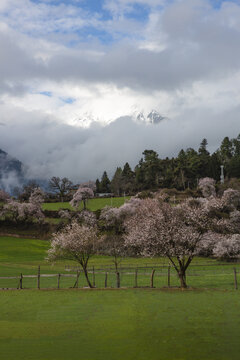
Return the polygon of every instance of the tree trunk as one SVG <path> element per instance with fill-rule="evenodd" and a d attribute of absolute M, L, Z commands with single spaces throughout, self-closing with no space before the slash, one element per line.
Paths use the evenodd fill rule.
<path fill-rule="evenodd" d="M 86 201 L 87 200 L 83 199 L 83 210 L 86 210 Z"/>
<path fill-rule="evenodd" d="M 83 267 L 84 274 L 87 281 L 89 287 L 92 288 L 93 288 L 93 286 L 89 279 L 88 274 L 87 268 L 85 267 Z"/>
<path fill-rule="evenodd" d="M 186 277 L 185 270 L 179 270 L 178 275 L 180 280 L 181 286 L 181 288 L 187 288 L 186 279 Z"/>
<path fill-rule="evenodd" d="M 118 270 L 118 264 L 117 257 L 118 256 L 114 255 L 114 261 L 115 271 L 117 274 Z"/>
<path fill-rule="evenodd" d="M 181 288 L 187 288 L 186 279 L 186 271 L 191 262 L 193 258 L 193 255 L 189 256 L 186 262 L 185 263 L 184 258 L 182 261 L 178 255 L 177 258 L 179 266 L 176 265 L 174 261 L 171 257 L 172 256 L 167 255 L 167 256 L 171 263 L 174 267 L 177 273 L 180 280 L 181 286 Z"/>

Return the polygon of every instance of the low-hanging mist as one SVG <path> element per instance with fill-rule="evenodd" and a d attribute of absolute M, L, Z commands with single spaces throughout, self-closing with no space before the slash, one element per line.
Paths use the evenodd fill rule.
<path fill-rule="evenodd" d="M 202 139 L 207 137 L 208 143 L 208 149 L 211 153 L 218 148 L 222 139 L 226 136 L 233 137 L 237 136 L 239 132 L 238 108 L 217 115 L 208 110 L 189 111 L 173 119 L 166 119 L 157 124 L 138 123 L 131 117 L 122 117 L 105 126 L 95 122 L 88 128 L 75 127 L 61 123 L 53 117 L 35 112 L 27 112 L 19 110 L 17 119 L 12 111 L 6 108 L 2 120 L 3 125 L 0 129 L 0 140 L 1 148 L 21 161 L 26 167 L 25 177 L 29 178 L 48 179 L 53 176 L 67 177 L 76 182 L 81 181 L 94 180 L 102 175 L 105 169 L 111 177 L 117 166 L 122 166 L 126 161 L 133 167 L 137 164 L 141 157 L 142 152 L 146 149 L 152 149 L 158 152 L 160 158 L 176 156 L 181 149 L 186 149 L 190 147 L 197 149 Z"/>

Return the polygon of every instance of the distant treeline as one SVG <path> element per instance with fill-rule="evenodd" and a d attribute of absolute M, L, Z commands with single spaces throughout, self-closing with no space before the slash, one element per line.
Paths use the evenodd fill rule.
<path fill-rule="evenodd" d="M 151 150 L 145 150 L 141 159 L 133 170 L 127 161 L 123 168 L 117 167 L 112 180 L 109 179 L 106 171 L 104 171 L 101 180 L 96 179 L 96 193 L 113 193 L 116 195 L 129 194 L 133 194 L 140 191 L 149 190 L 156 190 L 159 188 L 175 188 L 179 190 L 184 190 L 187 188 L 195 189 L 197 187 L 199 178 L 208 177 L 214 178 L 218 182 L 220 179 L 221 170 L 219 166 L 224 165 L 224 172 L 225 180 L 232 178 L 240 178 L 240 133 L 236 138 L 230 139 L 227 137 L 224 138 L 219 148 L 211 155 L 207 149 L 207 139 L 203 139 L 197 151 L 192 148 L 182 149 L 179 153 L 177 157 L 161 159 L 155 151 Z"/>

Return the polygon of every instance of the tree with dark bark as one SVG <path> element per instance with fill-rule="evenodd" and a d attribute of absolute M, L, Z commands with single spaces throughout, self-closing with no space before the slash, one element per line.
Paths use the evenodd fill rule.
<path fill-rule="evenodd" d="M 34 190 L 39 188 L 39 186 L 36 181 L 32 180 L 34 181 L 29 181 L 25 186 L 24 184 L 22 191 L 19 188 L 19 192 L 18 196 L 17 196 L 20 201 L 28 201 L 30 197 Z"/>
<path fill-rule="evenodd" d="M 59 197 L 61 202 L 65 201 L 64 200 L 64 198 L 69 192 L 72 188 L 72 183 L 69 179 L 65 177 L 61 179 L 58 177 L 52 177 L 50 181 L 49 182 L 49 188 L 56 193 Z"/>

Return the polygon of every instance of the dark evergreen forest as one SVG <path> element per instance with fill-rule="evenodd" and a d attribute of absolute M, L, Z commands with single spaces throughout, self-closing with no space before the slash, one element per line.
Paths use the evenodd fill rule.
<path fill-rule="evenodd" d="M 181 149 L 177 157 L 161 159 L 156 151 L 152 150 L 145 150 L 142 154 L 143 156 L 133 170 L 128 162 L 122 167 L 117 167 L 113 177 L 110 182 L 106 171 L 104 171 L 101 179 L 96 179 L 96 192 L 101 193 L 113 193 L 119 196 L 126 194 L 133 194 L 140 191 L 149 190 L 156 190 L 160 188 L 176 188 L 177 190 L 194 189 L 197 187 L 199 179 L 205 177 L 209 177 L 214 178 L 218 183 L 220 180 L 220 166 L 224 165 L 224 174 L 225 180 L 236 178 L 240 178 L 240 133 L 236 138 L 230 139 L 226 136 L 222 141 L 220 147 L 211 155 L 207 148 L 208 143 L 207 139 L 203 139 L 198 150 L 191 148 Z"/>

